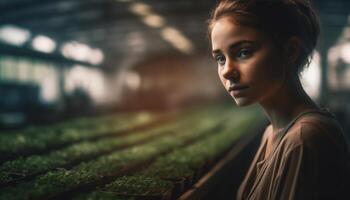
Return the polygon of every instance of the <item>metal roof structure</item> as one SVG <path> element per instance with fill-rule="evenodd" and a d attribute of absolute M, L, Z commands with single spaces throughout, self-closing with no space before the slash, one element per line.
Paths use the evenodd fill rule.
<path fill-rule="evenodd" d="M 55 40 L 59 45 L 69 41 L 75 41 L 87 44 L 92 47 L 101 49 L 105 56 L 105 62 L 100 66 L 106 69 L 117 67 L 124 59 L 134 59 L 147 55 L 176 51 L 172 43 L 161 38 L 161 30 L 167 27 L 172 27 L 182 33 L 193 45 L 194 52 L 208 52 L 208 42 L 206 38 L 206 21 L 212 8 L 216 5 L 216 0 L 178 0 L 174 1 L 158 0 L 144 0 L 140 1 L 128 0 L 0 0 L 0 27 L 4 25 L 13 25 L 27 29 L 34 35 L 45 35 Z M 349 23 L 350 0 L 314 0 L 314 4 L 319 11 L 323 29 L 322 35 L 321 48 L 327 48 L 335 42 L 344 26 Z M 28 48 L 13 48 L 0 43 L 0 54 L 13 54 L 59 60 L 64 59 L 57 50 L 51 55 L 34 52 Z M 149 13 L 153 19 L 148 25 L 142 18 Z"/>

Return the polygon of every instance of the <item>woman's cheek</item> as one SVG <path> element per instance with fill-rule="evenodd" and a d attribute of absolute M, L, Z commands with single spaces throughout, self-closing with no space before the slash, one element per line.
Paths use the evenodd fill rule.
<path fill-rule="evenodd" d="M 221 70 L 218 66 L 218 74 L 220 81 L 226 90 L 225 85 L 225 83 L 226 79 L 221 75 L 222 73 L 221 74 Z"/>
<path fill-rule="evenodd" d="M 256 81 L 260 79 L 260 77 L 259 77 L 262 72 L 260 72 L 259 67 L 255 64 L 257 63 L 252 63 L 242 66 L 241 71 L 242 71 L 241 76 L 242 82 L 247 84 L 256 82 Z"/>
<path fill-rule="evenodd" d="M 273 60 L 269 59 L 267 55 L 257 55 L 250 63 L 246 65 L 245 69 L 247 70 L 247 78 L 252 82 L 259 86 L 265 85 L 275 81 L 276 80 L 280 79 L 281 74 L 279 69 L 276 69 L 276 67 L 275 63 L 271 62 Z"/>

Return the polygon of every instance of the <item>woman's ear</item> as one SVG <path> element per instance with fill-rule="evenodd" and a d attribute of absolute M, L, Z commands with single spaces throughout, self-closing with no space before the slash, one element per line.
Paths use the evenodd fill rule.
<path fill-rule="evenodd" d="M 299 38 L 294 36 L 292 36 L 292 37 L 288 39 L 284 50 L 284 56 L 288 64 L 297 64 L 298 60 L 299 56 L 300 58 L 301 48 L 301 43 Z"/>

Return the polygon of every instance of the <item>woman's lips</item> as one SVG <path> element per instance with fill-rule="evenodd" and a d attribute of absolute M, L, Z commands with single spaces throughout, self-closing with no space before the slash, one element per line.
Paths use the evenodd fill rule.
<path fill-rule="evenodd" d="M 234 86 L 230 86 L 228 90 L 229 90 L 229 92 L 233 90 L 239 90 L 243 89 L 248 88 L 248 86 L 240 85 L 232 85 Z"/>
<path fill-rule="evenodd" d="M 228 90 L 230 94 L 236 97 L 242 96 L 245 91 L 249 88 L 248 86 L 240 85 L 233 85 L 235 86 L 230 86 Z"/>

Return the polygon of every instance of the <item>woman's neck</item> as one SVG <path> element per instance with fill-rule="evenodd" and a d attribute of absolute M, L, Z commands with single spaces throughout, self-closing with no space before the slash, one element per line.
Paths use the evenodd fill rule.
<path fill-rule="evenodd" d="M 314 109 L 318 109 L 318 107 L 305 92 L 299 80 L 298 80 L 291 84 L 285 84 L 278 89 L 274 94 L 266 98 L 262 101 L 260 103 L 273 127 L 273 133 L 277 133 L 281 130 L 285 128 L 291 121 L 301 113 L 307 110 Z"/>

